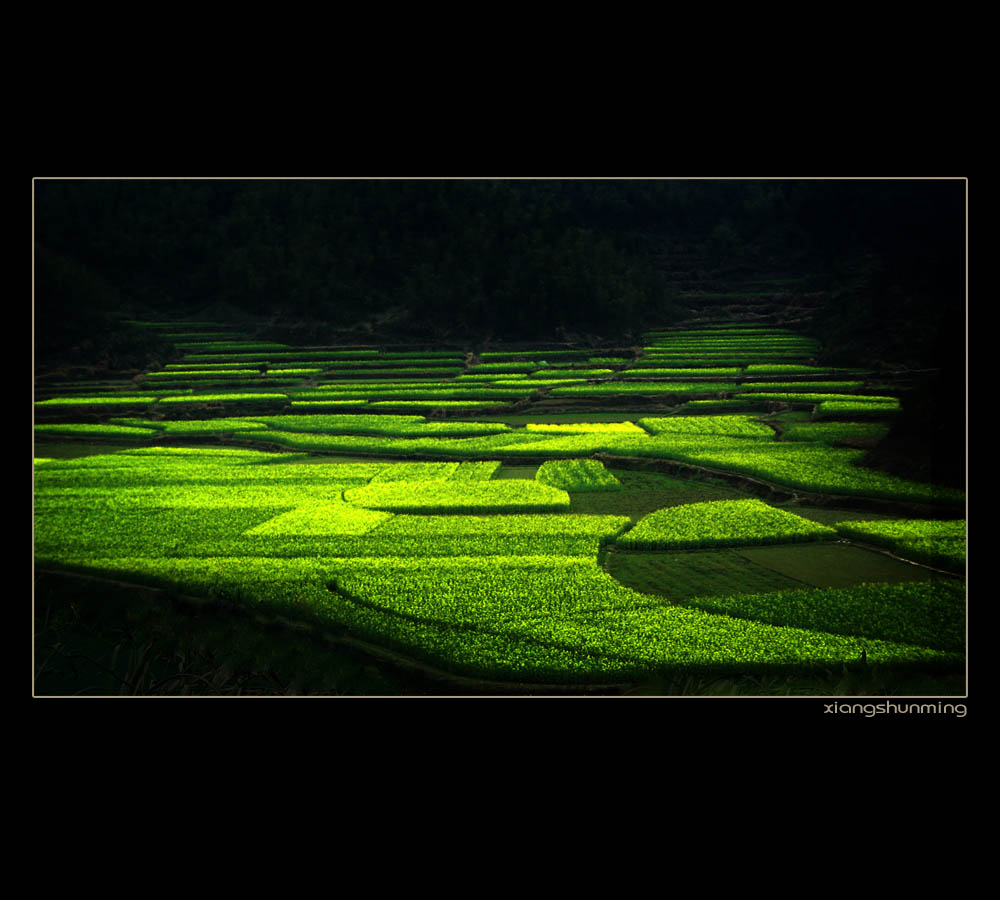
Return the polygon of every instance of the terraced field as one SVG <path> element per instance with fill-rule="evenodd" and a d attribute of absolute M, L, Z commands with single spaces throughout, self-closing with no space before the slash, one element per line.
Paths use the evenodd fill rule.
<path fill-rule="evenodd" d="M 865 663 L 893 671 L 956 673 L 965 665 L 964 492 L 909 481 L 859 466 L 861 443 L 883 436 L 900 405 L 890 386 L 869 373 L 815 366 L 816 343 L 779 327 L 726 325 L 649 333 L 642 348 L 594 351 L 565 347 L 475 353 L 465 348 L 293 347 L 257 340 L 208 323 L 144 323 L 171 336 L 181 358 L 128 385 L 55 385 L 35 398 L 35 567 L 155 586 L 289 620 L 389 654 L 444 677 L 495 685 L 607 689 L 667 676 L 809 674 Z"/>

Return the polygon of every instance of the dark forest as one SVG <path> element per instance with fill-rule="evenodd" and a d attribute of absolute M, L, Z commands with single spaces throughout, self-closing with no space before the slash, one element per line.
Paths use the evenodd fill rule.
<path fill-rule="evenodd" d="M 296 322 L 317 332 L 372 327 L 413 337 L 428 333 L 451 338 L 553 340 L 565 335 L 619 340 L 678 319 L 677 290 L 778 275 L 806 277 L 797 289 L 824 296 L 812 327 L 844 351 L 927 365 L 953 358 L 964 329 L 965 182 L 958 180 L 677 181 L 440 181 L 436 180 L 222 181 L 38 181 L 35 186 L 35 318 L 64 328 L 39 332 L 38 352 L 67 351 L 87 326 L 125 311 L 172 316 L 219 308 L 265 318 L 280 327 Z"/>

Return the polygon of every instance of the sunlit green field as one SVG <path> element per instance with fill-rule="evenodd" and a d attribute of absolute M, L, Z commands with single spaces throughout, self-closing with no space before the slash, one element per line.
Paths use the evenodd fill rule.
<path fill-rule="evenodd" d="M 964 493 L 895 477 L 857 465 L 863 453 L 849 443 L 884 435 L 893 399 L 875 400 L 855 375 L 805 364 L 814 346 L 793 334 L 719 330 L 709 334 L 651 334 L 641 359 L 658 365 L 645 369 L 624 357 L 548 352 L 471 357 L 455 352 L 299 351 L 265 342 L 179 341 L 190 369 L 170 368 L 147 382 L 183 390 L 52 396 L 38 401 L 34 482 L 34 546 L 36 567 L 156 586 L 304 623 L 457 677 L 527 685 L 616 685 L 663 677 L 825 672 L 859 662 L 902 671 L 955 672 L 965 666 Z M 840 413 L 836 422 L 787 424 L 772 410 L 706 412 L 684 399 L 768 394 L 767 372 L 811 380 L 772 382 L 773 392 Z M 723 354 L 760 363 L 703 368 L 719 381 L 690 381 L 692 368 L 672 365 L 673 353 L 709 363 Z M 624 407 L 636 396 L 660 406 L 632 414 L 608 412 L 605 398 L 619 396 Z M 559 399 L 603 404 L 591 413 L 534 409 Z M 350 364 L 350 352 L 368 364 L 343 381 L 336 369 Z M 106 407 L 99 422 L 74 420 L 74 410 Z M 303 405 L 328 403 L 352 405 L 329 412 Z M 86 442 L 87 455 L 59 451 Z M 596 368 L 593 362 L 612 359 L 622 366 Z"/>

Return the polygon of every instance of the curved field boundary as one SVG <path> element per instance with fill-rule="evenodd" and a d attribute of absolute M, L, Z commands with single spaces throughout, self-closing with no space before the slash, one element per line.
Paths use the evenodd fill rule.
<path fill-rule="evenodd" d="M 780 485 L 758 477 L 722 469 L 717 469 L 674 460 L 621 456 L 598 452 L 592 457 L 603 461 L 606 466 L 630 469 L 646 469 L 671 473 L 708 475 L 739 487 L 746 487 L 765 499 L 778 500 L 806 501 L 812 505 L 865 510 L 903 515 L 914 513 L 918 517 L 940 518 L 954 515 L 966 516 L 965 506 L 956 504 L 925 504 L 869 497 L 815 493 Z"/>

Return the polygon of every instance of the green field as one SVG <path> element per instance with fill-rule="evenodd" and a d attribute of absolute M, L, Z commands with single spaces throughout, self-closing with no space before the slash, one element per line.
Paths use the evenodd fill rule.
<path fill-rule="evenodd" d="M 563 347 L 519 353 L 297 347 L 239 340 L 202 323 L 173 323 L 181 358 L 148 379 L 150 384 L 191 378 L 183 391 L 51 391 L 35 398 L 34 557 L 44 585 L 115 583 L 102 615 L 128 616 L 127 591 L 140 591 L 143 628 L 156 628 L 159 591 L 173 598 L 166 622 L 194 603 L 208 634 L 242 634 L 239 666 L 260 666 L 267 653 L 296 672 L 294 678 L 256 674 L 242 682 L 265 694 L 283 683 L 305 693 L 514 692 L 529 690 L 623 692 L 642 684 L 748 678 L 815 684 L 833 672 L 866 670 L 953 688 L 965 667 L 964 493 L 862 467 L 858 442 L 877 442 L 888 426 L 871 420 L 898 401 L 868 396 L 864 380 L 815 381 L 837 373 L 797 361 L 815 350 L 814 343 L 780 329 L 693 329 L 652 333 L 623 383 L 613 369 L 581 367 L 617 357 Z M 71 668 L 57 647 L 101 643 L 72 608 L 47 595 L 36 648 L 36 693 L 68 693 Z M 105 694 L 126 683 L 144 692 L 226 692 L 235 678 L 173 677 L 160 659 L 128 668 L 117 650 L 114 662 L 80 692 Z M 790 415 L 742 405 L 770 387 L 804 411 Z M 682 354 L 725 382 L 664 381 L 673 374 L 690 380 L 698 368 L 674 368 L 669 355 Z M 283 386 L 260 391 L 245 389 L 259 361 Z M 220 610 L 236 610 L 247 621 L 238 628 L 212 626 Z M 762 383 L 744 380 L 767 374 L 812 376 L 811 381 Z M 333 382 L 352 358 L 361 361 L 348 381 Z M 722 352 L 748 363 L 712 368 Z M 277 647 L 300 647 L 293 665 Z M 277 621 L 283 637 L 258 637 Z M 288 629 L 310 634 L 311 652 Z"/>

